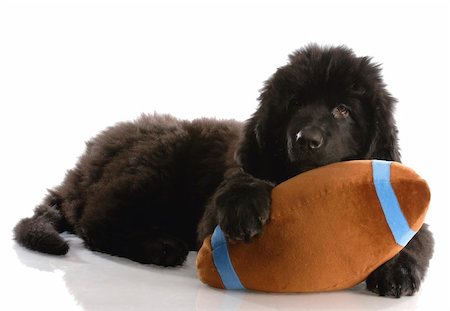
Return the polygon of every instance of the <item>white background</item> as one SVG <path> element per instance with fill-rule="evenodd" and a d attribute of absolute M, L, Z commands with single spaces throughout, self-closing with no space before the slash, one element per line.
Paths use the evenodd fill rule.
<path fill-rule="evenodd" d="M 431 305 L 448 306 L 449 278 L 449 163 L 449 58 L 450 52 L 449 5 L 444 1 L 241 1 L 172 2 L 116 1 L 0 1 L 0 8 L 0 221 L 2 250 L 1 273 L 4 286 L 0 310 L 16 310 L 27 308 L 107 310 L 164 309 L 252 309 L 256 308 L 355 309 L 431 309 Z M 380 298 L 365 294 L 362 289 L 344 292 L 312 295 L 269 295 L 222 293 L 203 286 L 196 280 L 194 266 L 195 254 L 191 254 L 187 266 L 178 270 L 142 266 L 86 251 L 75 238 L 68 257 L 64 259 L 28 252 L 11 243 L 11 229 L 20 217 L 29 216 L 48 188 L 58 184 L 83 150 L 85 141 L 102 129 L 118 121 L 131 120 L 143 112 L 162 112 L 189 119 L 203 116 L 246 120 L 256 108 L 258 92 L 264 81 L 280 66 L 286 63 L 288 54 L 310 42 L 336 45 L 345 44 L 362 56 L 373 56 L 374 61 L 383 64 L 384 77 L 390 91 L 400 101 L 396 112 L 404 163 L 412 167 L 429 181 L 432 191 L 432 203 L 427 219 L 437 240 L 436 250 L 427 279 L 418 295 L 398 300 Z"/>

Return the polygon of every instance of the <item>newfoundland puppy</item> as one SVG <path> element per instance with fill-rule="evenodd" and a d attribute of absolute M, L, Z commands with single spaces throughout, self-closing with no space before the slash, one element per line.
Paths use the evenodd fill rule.
<path fill-rule="evenodd" d="M 21 220 L 14 229 L 15 239 L 29 249 L 57 255 L 64 255 L 70 247 L 58 233 L 68 231 L 77 234 L 90 249 L 128 258 L 138 262 L 169 266 L 182 265 L 189 250 L 197 250 L 200 242 L 219 224 L 229 240 L 251 241 L 253 237 L 259 234 L 270 217 L 271 189 L 276 185 L 297 174 L 334 162 L 358 159 L 379 159 L 400 161 L 396 127 L 393 115 L 395 100 L 386 90 L 380 74 L 380 68 L 367 57 L 358 57 L 347 47 L 322 47 L 311 45 L 290 54 L 288 64 L 278 69 L 265 84 L 261 92 L 259 108 L 246 123 L 205 119 L 185 121 L 162 115 L 143 115 L 135 121 L 120 123 L 107 129 L 88 142 L 86 149 L 75 168 L 69 170 L 62 184 L 49 192 L 32 217 Z M 425 225 L 399 254 L 372 273 L 366 281 L 368 289 L 380 295 L 398 297 L 415 293 L 424 277 L 433 251 L 433 237 Z"/>

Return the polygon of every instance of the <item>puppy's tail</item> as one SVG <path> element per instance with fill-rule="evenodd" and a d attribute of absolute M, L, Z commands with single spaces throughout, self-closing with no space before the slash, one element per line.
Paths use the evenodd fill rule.
<path fill-rule="evenodd" d="M 59 199 L 56 193 L 57 192 L 49 191 L 50 193 L 47 197 L 44 204 L 37 206 L 32 217 L 23 219 L 14 227 L 14 239 L 20 244 L 32 250 L 55 255 L 63 255 L 67 253 L 69 249 L 67 242 L 63 240 L 59 233 L 69 230 L 67 223 L 59 209 L 60 197 Z"/>

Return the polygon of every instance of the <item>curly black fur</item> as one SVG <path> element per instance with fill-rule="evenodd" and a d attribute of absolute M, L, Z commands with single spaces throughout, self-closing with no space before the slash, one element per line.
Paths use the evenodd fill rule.
<path fill-rule="evenodd" d="M 121 123 L 106 130 L 87 143 L 87 149 L 74 169 L 70 170 L 62 184 L 50 192 L 42 204 L 36 208 L 34 216 L 20 221 L 15 228 L 15 237 L 18 242 L 31 249 L 58 255 L 68 252 L 68 245 L 58 234 L 63 231 L 71 231 L 80 236 L 91 249 L 129 258 L 139 262 L 170 266 L 183 263 L 189 250 L 197 249 L 201 240 L 219 223 L 229 239 L 249 241 L 261 231 L 270 214 L 270 194 L 273 186 L 299 173 L 330 163 L 355 159 L 380 159 L 400 161 L 396 127 L 393 115 L 395 100 L 385 89 L 378 65 L 372 63 L 370 58 L 357 56 L 347 47 L 322 47 L 311 45 L 290 55 L 288 64 L 280 68 L 266 83 L 261 92 L 259 108 L 243 127 L 239 122 L 204 119 L 184 121 L 167 116 L 143 116 L 134 122 Z M 410 295 L 417 291 L 426 272 L 433 250 L 433 237 L 425 225 L 401 252 L 370 275 L 367 281 L 368 289 L 382 296 Z"/>

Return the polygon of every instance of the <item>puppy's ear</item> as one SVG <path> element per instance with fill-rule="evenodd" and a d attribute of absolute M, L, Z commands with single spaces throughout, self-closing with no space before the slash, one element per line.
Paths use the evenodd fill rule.
<path fill-rule="evenodd" d="M 264 158 L 263 150 L 265 149 L 264 126 L 265 119 L 261 110 L 265 110 L 261 106 L 253 116 L 253 117 L 246 122 L 241 138 L 241 140 L 235 154 L 235 159 L 238 165 L 242 167 L 244 171 L 257 177 L 258 177 L 264 169 Z"/>
<path fill-rule="evenodd" d="M 247 172 L 258 178 L 272 181 L 276 180 L 281 171 L 278 167 L 283 165 L 285 156 L 284 148 L 285 144 L 282 137 L 286 136 L 285 129 L 282 125 L 287 124 L 286 117 L 287 102 L 286 96 L 292 93 L 291 87 L 291 81 L 295 80 L 295 74 L 290 66 L 285 66 L 280 68 L 266 81 L 258 99 L 260 104 L 257 110 L 247 122 L 244 129 L 240 144 L 235 155 L 236 162 Z"/>
<path fill-rule="evenodd" d="M 262 178 L 266 178 L 268 173 L 270 159 L 268 159 L 267 145 L 269 139 L 267 131 L 271 105 L 274 100 L 274 92 L 271 78 L 266 83 L 262 90 L 259 98 L 260 104 L 257 110 L 249 120 L 245 124 L 240 143 L 235 154 L 235 161 L 242 167 L 244 171 L 256 177 Z"/>
<path fill-rule="evenodd" d="M 401 162 L 401 157 L 398 142 L 398 138 L 397 136 L 398 132 L 393 114 L 395 106 L 396 100 L 382 86 L 373 99 L 375 109 L 374 113 L 375 117 L 372 126 L 372 140 L 369 146 L 366 158 L 371 159 L 378 159 Z"/>

